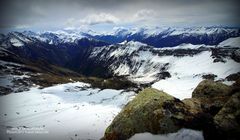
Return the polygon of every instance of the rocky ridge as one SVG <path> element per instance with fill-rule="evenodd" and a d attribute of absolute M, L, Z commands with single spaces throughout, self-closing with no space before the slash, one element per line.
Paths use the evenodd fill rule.
<path fill-rule="evenodd" d="M 204 80 L 196 87 L 192 95 L 192 98 L 182 100 L 179 100 L 161 91 L 151 88 L 145 89 L 138 94 L 135 99 L 128 103 L 123 109 L 115 118 L 109 127 L 105 130 L 105 136 L 101 139 L 108 140 L 123 140 L 131 138 L 134 134 L 138 133 L 149 132 L 153 134 L 165 134 L 175 132 L 182 128 L 188 128 L 203 131 L 204 139 L 235 139 L 239 138 L 240 131 L 239 120 L 240 115 L 239 104 L 240 106 L 239 80 L 232 86 L 228 86 L 224 84 L 210 80 Z"/>

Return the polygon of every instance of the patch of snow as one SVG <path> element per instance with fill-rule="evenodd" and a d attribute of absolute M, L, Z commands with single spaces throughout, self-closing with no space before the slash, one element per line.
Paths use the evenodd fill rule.
<path fill-rule="evenodd" d="M 227 47 L 236 48 L 240 48 L 240 37 L 234 37 L 236 38 L 231 38 L 227 39 L 220 43 L 219 44 L 217 47 L 225 47 L 229 48 Z"/>
<path fill-rule="evenodd" d="M 125 36 L 131 33 L 132 32 L 128 31 L 130 30 L 124 27 L 114 27 L 112 32 L 106 33 L 104 34 L 107 35 L 121 36 Z"/>
<path fill-rule="evenodd" d="M 32 41 L 31 40 L 22 34 L 16 33 L 18 32 L 14 32 L 11 34 L 13 34 L 19 39 L 24 42 L 28 43 Z"/>
<path fill-rule="evenodd" d="M 11 38 L 10 41 L 11 42 L 13 46 L 18 47 L 20 47 L 24 45 L 23 42 L 15 38 Z"/>
<path fill-rule="evenodd" d="M 123 45 L 127 44 L 127 40 L 124 41 L 120 43 L 117 44 Z"/>
<path fill-rule="evenodd" d="M 95 57 L 101 52 L 106 52 L 110 50 L 112 50 L 107 55 L 103 53 L 101 57 L 100 58 L 100 59 L 104 59 L 106 57 L 108 58 L 115 57 L 117 58 L 121 56 L 127 56 L 131 55 L 134 51 L 138 51 L 141 47 L 147 46 L 147 45 L 140 42 L 133 41 L 127 42 L 125 42 L 125 41 L 118 45 L 123 45 L 121 46 L 117 46 L 111 45 L 103 47 L 98 47 L 94 48 L 94 49 L 91 54 L 90 57 Z"/>
<path fill-rule="evenodd" d="M 138 50 L 137 56 L 132 56 L 131 61 L 132 68 L 130 68 L 128 63 L 126 62 L 122 63 L 116 67 L 113 63 L 113 65 L 111 65 L 111 68 L 115 74 L 120 75 L 129 75 L 128 78 L 129 79 L 137 83 L 147 83 L 155 80 L 156 79 L 156 75 L 160 70 L 159 68 L 165 64 L 166 63 L 156 62 L 154 61 L 159 58 L 159 57 L 152 54 L 152 52 L 148 51 L 140 51 Z"/>
<path fill-rule="evenodd" d="M 115 73 L 119 75 L 129 75 L 130 71 L 130 70 L 129 66 L 125 63 L 121 63 L 117 68 L 117 69 L 114 70 L 114 74 Z"/>
<path fill-rule="evenodd" d="M 225 63 L 220 62 L 216 63 L 213 63 L 213 59 L 211 56 L 211 52 L 209 51 L 205 51 L 201 53 L 192 57 L 191 56 L 179 57 L 174 57 L 170 58 L 173 59 L 169 68 L 168 71 L 171 75 L 171 78 L 161 80 L 153 84 L 152 87 L 157 89 L 162 90 L 171 95 L 175 97 L 180 99 L 191 98 L 192 94 L 192 92 L 198 84 L 202 79 L 202 75 L 207 74 L 213 74 L 217 75 L 217 79 L 222 79 L 231 74 L 239 72 L 240 68 L 240 64 L 236 62 L 231 59 L 227 59 Z"/>
<path fill-rule="evenodd" d="M 4 61 L 2 60 L 0 60 L 0 64 L 3 65 L 7 65 L 20 66 L 18 67 L 25 66 L 17 63 Z"/>
<path fill-rule="evenodd" d="M 171 36 L 178 35 L 199 35 L 208 34 L 206 35 L 219 34 L 229 32 L 230 34 L 230 32 L 234 33 L 238 31 L 235 29 L 228 29 L 219 27 L 215 28 L 209 27 L 196 27 L 188 28 L 184 28 L 174 27 L 176 28 L 171 28 L 171 31 L 169 35 L 173 35 Z"/>
<path fill-rule="evenodd" d="M 230 86 L 231 85 L 232 85 L 236 82 L 232 81 L 229 81 L 225 80 L 221 83 L 223 83 Z"/>
<path fill-rule="evenodd" d="M 50 40 L 49 44 L 53 44 L 53 40 Z"/>
<path fill-rule="evenodd" d="M 200 131 L 188 129 L 183 129 L 185 128 L 181 129 L 177 132 L 176 133 L 162 134 L 155 135 L 150 133 L 140 133 L 136 134 L 129 139 L 130 140 L 204 140 L 203 133 Z"/>
<path fill-rule="evenodd" d="M 146 46 L 148 45 L 137 41 L 130 41 L 125 44 L 128 45 L 132 47 L 137 47 Z"/>
<path fill-rule="evenodd" d="M 213 48 L 216 46 L 204 45 L 205 44 L 198 45 L 188 44 L 190 43 L 186 44 L 185 43 L 174 47 L 169 47 L 159 48 L 155 48 L 153 49 L 160 50 L 167 50 L 182 49 L 198 49 L 202 47 L 207 48 Z"/>
<path fill-rule="evenodd" d="M 32 139 L 36 140 L 49 139 L 57 140 L 76 139 L 100 139 L 104 134 L 106 128 L 120 111 L 123 106 L 135 96 L 135 92 L 126 92 L 122 90 L 117 90 L 107 89 L 103 90 L 91 88 L 89 84 L 78 82 L 73 83 L 62 84 L 42 89 L 32 88 L 28 91 L 1 96 L 0 101 L 2 107 L 5 106 L 0 111 L 0 132 L 1 138 L 6 139 L 10 138 L 17 140 L 21 140 Z M 9 132 L 13 128 L 25 128 L 32 129 L 39 128 L 45 131 L 47 133 L 41 134 L 32 133 L 34 134 L 10 134 L 6 133 L 7 129 Z"/>

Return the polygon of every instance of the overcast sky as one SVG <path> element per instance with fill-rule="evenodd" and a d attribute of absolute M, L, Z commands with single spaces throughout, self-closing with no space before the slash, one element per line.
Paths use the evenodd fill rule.
<path fill-rule="evenodd" d="M 84 29 L 109 30 L 115 27 L 125 27 L 148 26 L 210 26 L 214 25 L 235 26 L 239 26 L 240 24 L 239 3 L 235 0 L 6 0 L 6 2 L 1 0 L 0 5 L 0 30 L 11 29 L 32 29 L 32 30 L 67 29 L 79 28 Z"/>

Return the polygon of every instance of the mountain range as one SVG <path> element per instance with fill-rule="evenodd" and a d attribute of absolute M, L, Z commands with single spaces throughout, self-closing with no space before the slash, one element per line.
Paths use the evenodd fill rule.
<path fill-rule="evenodd" d="M 232 117 L 235 112 L 234 108 L 239 104 L 239 87 L 240 69 L 240 28 L 220 27 L 195 27 L 187 28 L 165 27 L 156 27 L 154 28 L 136 28 L 132 29 L 116 28 L 112 32 L 104 33 L 98 33 L 93 31 L 67 30 L 38 32 L 26 31 L 19 32 L 15 31 L 0 35 L 0 102 L 8 108 L 0 109 L 1 125 L 0 135 L 7 139 L 15 138 L 20 139 L 27 139 L 28 135 L 12 135 L 6 134 L 6 130 L 13 128 L 23 129 L 39 127 L 51 131 L 51 133 L 44 135 L 45 139 L 101 139 L 126 139 L 131 137 L 146 136 L 144 132 L 156 132 L 162 134 L 162 130 L 167 133 L 166 138 L 181 139 L 188 137 L 190 139 L 212 139 L 232 132 L 232 128 L 239 130 L 239 126 L 226 125 L 227 131 L 222 133 L 222 129 L 215 128 L 214 120 L 220 120 L 217 124 L 228 124 L 239 117 Z M 163 117 L 155 117 L 157 121 L 148 117 L 156 114 Z M 240 134 L 236 131 L 230 136 L 234 138 Z M 226 120 L 225 116 L 230 112 L 231 116 Z M 31 135 L 29 139 L 35 139 L 36 135 Z M 162 124 L 167 123 L 159 128 L 159 120 Z M 138 127 L 139 122 L 144 127 Z M 172 126 L 177 129 L 173 131 Z M 139 119 L 144 121 L 134 121 Z M 156 127 L 156 131 L 151 128 Z"/>
<path fill-rule="evenodd" d="M 85 31 L 77 30 L 63 30 L 53 31 L 37 32 L 37 33 L 30 31 L 16 32 L 10 33 L 6 35 L 2 34 L 0 36 L 1 42 L 6 39 L 12 39 L 13 43 L 16 36 L 15 45 L 20 46 L 26 43 L 37 40 L 45 43 L 57 45 L 66 43 L 70 44 L 87 45 L 89 44 L 81 44 L 81 40 L 85 38 L 89 40 L 96 40 L 104 42 L 109 44 L 113 44 L 120 43 L 124 41 L 136 41 L 144 43 L 148 45 L 153 46 L 158 48 L 167 47 L 171 47 L 179 45 L 183 43 L 190 43 L 196 45 L 196 44 L 215 45 L 228 38 L 232 37 L 236 37 L 240 35 L 240 29 L 231 27 L 218 27 L 194 27 L 190 28 L 170 27 L 151 27 L 132 28 L 128 29 L 122 27 L 116 28 L 112 31 L 104 33 L 98 33 L 94 31 L 90 30 Z"/>
<path fill-rule="evenodd" d="M 39 32 L 26 31 L 20 32 L 10 32 L 7 34 L 1 34 L 0 38 L 1 50 L 8 51 L 26 60 L 34 62 L 39 62 L 65 68 L 86 76 L 93 76 L 103 78 L 110 78 L 118 76 L 124 77 L 134 83 L 141 84 L 152 84 L 162 79 L 169 79 L 180 72 L 170 72 L 177 63 L 183 63 L 181 66 L 188 65 L 180 61 L 185 59 L 190 60 L 199 57 L 194 63 L 201 63 L 198 65 L 213 65 L 218 64 L 224 67 L 230 60 L 235 64 L 231 64 L 232 70 L 228 71 L 229 74 L 238 72 L 239 65 L 236 65 L 240 62 L 239 47 L 240 29 L 227 27 L 203 27 L 181 28 L 171 27 L 165 28 L 154 27 L 156 28 L 136 28 L 132 29 L 120 28 L 115 28 L 114 31 L 107 33 L 98 33 L 90 30 L 85 32 L 77 30 L 66 30 Z M 224 78 L 229 75 L 224 74 L 224 70 L 220 73 L 214 72 L 213 68 L 210 70 L 201 70 L 188 76 L 192 78 L 196 75 L 201 76 L 208 74 L 215 74 L 219 79 Z M 7 59 L 2 56 L 2 60 Z M 7 58 L 8 62 L 12 58 Z"/>

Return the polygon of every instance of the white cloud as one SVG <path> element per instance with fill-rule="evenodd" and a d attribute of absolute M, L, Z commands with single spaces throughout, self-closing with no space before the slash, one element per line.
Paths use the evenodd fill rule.
<path fill-rule="evenodd" d="M 152 19 L 156 17 L 156 12 L 152 10 L 144 9 L 138 11 L 133 15 L 135 16 L 133 16 L 135 20 L 139 21 L 140 20 L 147 20 Z"/>
<path fill-rule="evenodd" d="M 66 26 L 72 28 L 77 24 L 77 20 L 74 18 L 71 18 L 67 19 L 67 20 L 65 24 Z"/>
<path fill-rule="evenodd" d="M 31 27 L 30 25 L 24 24 L 20 24 L 15 26 L 13 26 L 17 29 L 23 29 Z"/>
<path fill-rule="evenodd" d="M 84 28 L 88 27 L 92 25 L 103 24 L 115 24 L 119 22 L 119 19 L 116 17 L 110 14 L 106 13 L 101 13 L 99 14 L 93 14 L 89 15 L 84 18 L 80 19 L 81 20 L 74 18 L 70 18 L 65 22 L 65 26 L 68 28 L 77 28 L 81 27 L 81 28 L 85 27 Z"/>
<path fill-rule="evenodd" d="M 119 20 L 118 18 L 110 14 L 106 13 L 102 13 L 98 14 L 93 14 L 88 16 L 81 20 L 80 21 L 81 24 L 88 25 L 93 25 L 106 23 L 110 24 L 114 24 L 118 22 Z"/>

